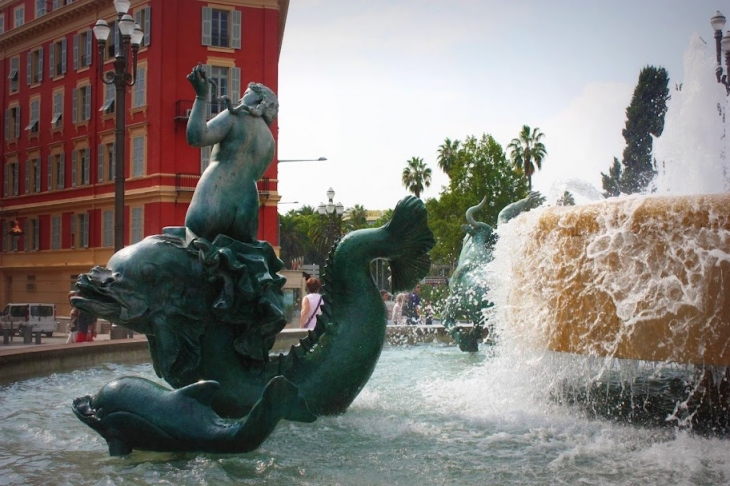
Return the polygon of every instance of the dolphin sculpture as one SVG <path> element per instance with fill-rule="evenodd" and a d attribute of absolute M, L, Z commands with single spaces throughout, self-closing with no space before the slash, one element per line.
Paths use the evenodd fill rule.
<path fill-rule="evenodd" d="M 270 381 L 279 374 L 292 382 L 315 415 L 343 413 L 362 390 L 373 371 L 385 342 L 386 310 L 370 271 L 370 262 L 377 258 L 390 260 L 392 291 L 409 290 L 427 274 L 430 264 L 428 252 L 436 242 L 428 226 L 425 206 L 420 199 L 408 195 L 396 207 L 391 221 L 381 227 L 358 230 L 347 234 L 330 252 L 323 278 L 323 310 L 314 329 L 286 354 L 257 359 L 235 344 L 258 330 L 221 313 L 221 294 L 229 308 L 235 308 L 237 298 L 247 296 L 247 289 L 229 276 L 222 280 L 210 271 L 215 268 L 219 271 L 226 259 L 230 268 L 239 268 L 235 258 L 236 244 L 228 241 L 209 244 L 203 240 L 186 241 L 184 229 L 166 229 L 166 234 L 149 237 L 116 253 L 104 268 L 97 267 L 77 279 L 78 294 L 72 298 L 72 304 L 97 316 L 147 335 L 155 372 L 177 389 L 202 380 L 212 380 L 221 384 L 209 402 L 214 412 L 224 418 L 239 418 L 249 414 Z M 256 281 L 276 281 L 276 275 L 267 274 Z M 208 248 L 219 246 L 214 259 Z M 268 311 L 256 313 L 266 318 Z"/>
<path fill-rule="evenodd" d="M 210 407 L 210 400 L 221 387 L 216 381 L 201 381 L 173 391 L 149 380 L 137 377 L 123 377 L 106 384 L 97 395 L 76 398 L 73 402 L 72 410 L 80 420 L 99 433 L 108 442 L 110 456 L 128 455 L 134 449 L 156 451 L 200 451 L 224 453 L 239 453 L 254 450 L 268 437 L 281 419 L 305 422 L 317 420 L 299 394 L 295 385 L 280 376 L 272 379 L 266 386 L 261 397 L 254 405 L 245 420 L 235 421 L 225 420 L 214 413 Z"/>

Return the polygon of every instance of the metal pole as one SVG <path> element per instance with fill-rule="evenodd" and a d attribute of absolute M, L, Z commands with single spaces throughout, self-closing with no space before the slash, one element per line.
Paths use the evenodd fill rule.
<path fill-rule="evenodd" d="M 115 146 L 115 195 L 114 226 L 114 251 L 118 253 L 124 246 L 124 210 L 125 204 L 124 200 L 125 192 L 125 136 L 126 114 L 126 59 L 124 45 L 114 63 L 115 69 L 115 75 L 114 79 L 116 91 Z"/>

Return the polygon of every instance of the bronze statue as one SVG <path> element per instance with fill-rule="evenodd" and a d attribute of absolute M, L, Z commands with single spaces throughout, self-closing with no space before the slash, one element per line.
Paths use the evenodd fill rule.
<path fill-rule="evenodd" d="M 163 234 L 149 237 L 114 254 L 105 268 L 97 267 L 78 278 L 73 305 L 147 336 L 155 372 L 180 392 L 202 380 L 217 383 L 200 387 L 206 390 L 198 414 L 200 426 L 187 433 L 169 432 L 184 443 L 172 446 L 147 434 L 151 425 L 167 431 L 188 427 L 185 419 L 171 420 L 185 397 L 132 378 L 126 381 L 136 393 L 126 393 L 119 387 L 106 385 L 99 398 L 84 397 L 74 402 L 78 417 L 91 426 L 102 412 L 95 407 L 97 402 L 113 403 L 129 415 L 144 416 L 144 420 L 123 421 L 123 438 L 112 444 L 118 437 L 106 429 L 96 428 L 109 442 L 111 453 L 126 454 L 133 448 L 156 450 L 201 450 L 216 452 L 229 447 L 230 434 L 225 432 L 222 444 L 208 434 L 220 420 L 256 416 L 272 407 L 266 396 L 272 383 L 287 383 L 286 405 L 281 404 L 271 416 L 264 417 L 265 427 L 225 424 L 238 430 L 235 443 L 255 446 L 263 440 L 258 430 L 272 431 L 279 418 L 309 422 L 308 410 L 316 415 L 343 413 L 369 380 L 385 341 L 386 313 L 369 269 L 370 261 L 379 258 L 390 260 L 393 291 L 408 290 L 427 274 L 430 264 L 428 252 L 436 243 L 428 226 L 425 205 L 410 195 L 397 204 L 391 221 L 382 227 L 355 231 L 345 236 L 331 251 L 323 278 L 323 310 L 314 329 L 285 355 L 268 356 L 276 335 L 284 326 L 283 279 L 277 272 L 284 267 L 269 243 L 255 240 L 258 214 L 257 181 L 273 158 L 273 139 L 268 127 L 277 111 L 274 94 L 259 85 L 250 85 L 237 109 L 231 106 L 205 125 L 204 113 L 208 82 L 200 65 L 188 77 L 198 94 L 188 125 L 188 141 L 194 145 L 214 144 L 211 162 L 198 183 L 183 227 L 164 228 Z M 305 402 L 294 398 L 292 387 Z M 153 412 L 160 400 L 160 413 Z"/>

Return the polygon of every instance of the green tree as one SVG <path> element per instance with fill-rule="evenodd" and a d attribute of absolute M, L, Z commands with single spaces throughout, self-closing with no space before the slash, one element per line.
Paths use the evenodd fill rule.
<path fill-rule="evenodd" d="M 652 66 L 646 66 L 641 70 L 638 82 L 633 94 L 631 102 L 626 111 L 626 124 L 622 133 L 626 143 L 626 147 L 623 153 L 623 172 L 621 176 L 620 191 L 629 194 L 645 191 L 655 174 L 654 165 L 652 156 L 653 142 L 652 135 L 657 137 L 662 134 L 664 126 L 664 119 L 667 109 L 666 103 L 669 97 L 669 90 L 668 85 L 669 77 L 666 69 Z M 604 191 L 609 192 L 608 188 L 604 186 Z"/>
<path fill-rule="evenodd" d="M 429 215 L 429 224 L 436 237 L 437 243 L 430 255 L 434 261 L 454 266 L 458 259 L 464 234 L 460 226 L 465 223 L 465 213 L 468 208 L 478 204 L 485 195 L 489 203 L 478 215 L 479 220 L 496 227 L 498 213 L 507 205 L 527 196 L 527 182 L 520 172 L 516 172 L 507 158 L 501 146 L 491 135 L 483 134 L 480 139 L 473 136 L 468 137 L 461 143 L 455 157 L 451 172 L 449 186 L 442 191 L 438 200 L 430 199 L 425 202 Z"/>
<path fill-rule="evenodd" d="M 513 139 L 507 147 L 510 152 L 510 158 L 515 167 L 522 171 L 527 179 L 528 183 L 528 189 L 531 190 L 531 178 L 536 169 L 540 171 L 543 160 L 547 154 L 545 147 L 541 140 L 545 135 L 536 128 L 533 131 L 529 126 L 524 125 L 518 137 Z"/>
<path fill-rule="evenodd" d="M 279 214 L 280 234 L 280 257 L 285 264 L 287 268 L 291 268 L 291 263 L 293 259 L 303 258 L 306 263 L 313 263 L 320 264 L 324 263 L 324 259 L 313 243 L 310 236 L 317 225 L 319 221 L 318 215 L 316 215 L 313 208 L 306 205 L 297 210 L 292 210 L 283 215 Z"/>
<path fill-rule="evenodd" d="M 430 187 L 432 170 L 427 167 L 422 158 L 418 157 L 413 157 L 407 161 L 407 164 L 402 173 L 402 182 L 405 188 L 419 198 L 425 187 Z"/>
<path fill-rule="evenodd" d="M 356 205 L 346 211 L 347 217 L 345 224 L 345 230 L 348 232 L 368 227 L 367 216 L 367 210 L 361 205 Z"/>
<path fill-rule="evenodd" d="M 446 138 L 443 144 L 439 146 L 437 162 L 439 168 L 449 176 L 455 162 L 456 156 L 459 150 L 460 141 L 456 140 L 452 142 L 449 138 Z"/>
<path fill-rule="evenodd" d="M 618 197 L 621 193 L 621 183 L 622 167 L 620 161 L 614 156 L 614 162 L 610 169 L 608 174 L 601 173 L 602 181 L 602 185 L 604 190 L 603 194 L 605 198 L 612 197 Z"/>
<path fill-rule="evenodd" d="M 556 202 L 558 206 L 573 206 L 575 205 L 575 201 L 574 196 L 570 192 L 566 190 L 560 198 Z"/>

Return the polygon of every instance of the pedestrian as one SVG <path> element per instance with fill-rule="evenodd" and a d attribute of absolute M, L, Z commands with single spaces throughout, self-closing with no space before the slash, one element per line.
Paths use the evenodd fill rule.
<path fill-rule="evenodd" d="M 305 284 L 308 293 L 302 300 L 302 306 L 300 320 L 300 328 L 313 329 L 316 324 L 316 316 L 322 313 L 322 296 L 319 292 L 321 285 L 320 279 L 310 277 Z"/>
<path fill-rule="evenodd" d="M 391 319 L 393 325 L 402 325 L 405 323 L 402 311 L 403 311 L 403 307 L 406 296 L 407 295 L 403 293 L 399 293 L 396 297 L 396 301 L 394 305 L 392 310 Z"/>
<path fill-rule="evenodd" d="M 404 304 L 403 313 L 407 325 L 417 325 L 420 323 L 421 313 L 420 284 L 418 284 L 408 296 Z"/>
<path fill-rule="evenodd" d="M 76 342 L 77 333 L 78 315 L 78 309 L 72 306 L 69 317 L 70 317 L 69 322 L 67 325 L 66 330 L 68 335 L 66 343 L 68 344 Z"/>
<path fill-rule="evenodd" d="M 427 325 L 431 325 L 433 321 L 433 315 L 434 313 L 433 308 L 430 302 L 431 301 L 425 301 L 425 304 L 423 308 L 424 324 Z"/>

